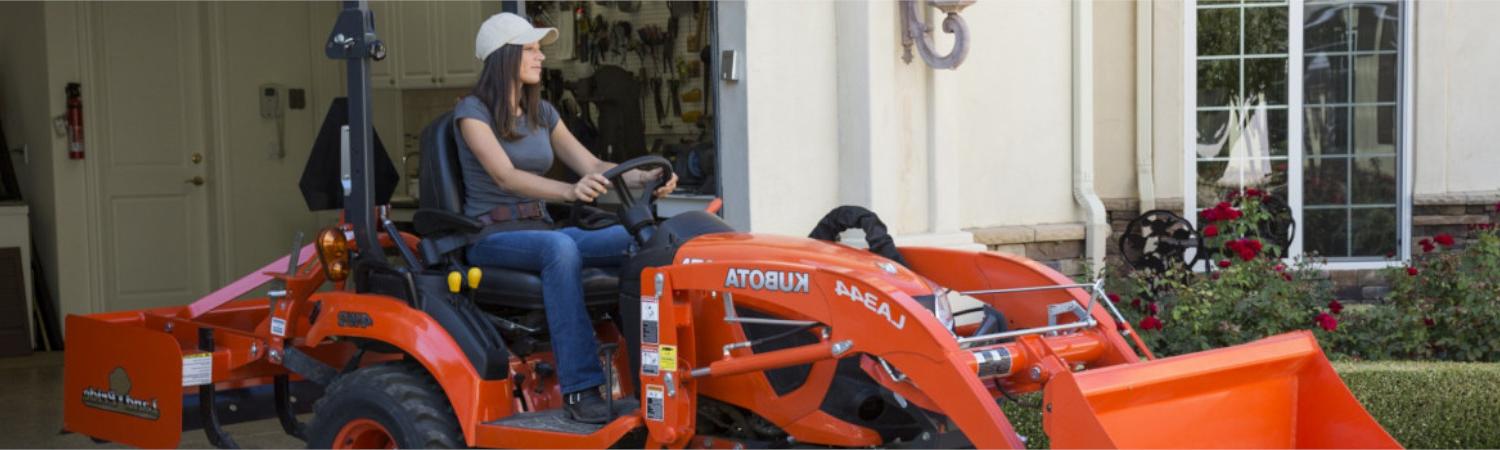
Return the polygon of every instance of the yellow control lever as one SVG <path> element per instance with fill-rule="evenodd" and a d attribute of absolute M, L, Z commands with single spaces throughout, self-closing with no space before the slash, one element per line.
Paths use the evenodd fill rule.
<path fill-rule="evenodd" d="M 462 286 L 462 275 L 457 271 L 453 271 L 448 274 L 447 280 L 448 288 L 451 293 L 459 293 Z"/>
<path fill-rule="evenodd" d="M 479 286 L 482 275 L 481 269 L 477 267 L 471 267 L 468 271 L 468 287 L 471 289 L 475 289 Z"/>

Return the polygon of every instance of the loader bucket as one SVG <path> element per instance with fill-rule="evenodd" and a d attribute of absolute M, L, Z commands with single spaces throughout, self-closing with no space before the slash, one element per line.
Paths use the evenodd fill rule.
<path fill-rule="evenodd" d="M 1369 415 L 1337 375 L 1310 333 L 1305 331 L 1279 335 L 1246 344 L 1157 360 L 1058 375 L 1045 387 L 1045 427 L 1054 447 L 1122 448 L 1400 448 L 1399 444 Z"/>

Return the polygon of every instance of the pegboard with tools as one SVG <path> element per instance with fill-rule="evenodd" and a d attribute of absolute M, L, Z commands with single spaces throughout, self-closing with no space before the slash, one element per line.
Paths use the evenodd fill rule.
<path fill-rule="evenodd" d="M 539 26 L 558 28 L 560 39 L 542 48 L 548 59 L 544 62 L 543 95 L 564 113 L 570 129 L 589 125 L 598 136 L 600 148 L 590 147 L 606 159 L 616 161 L 658 150 L 663 146 L 711 140 L 711 95 L 708 58 L 713 25 L 709 3 L 688 1 L 629 1 L 607 2 L 580 1 L 526 2 L 527 15 Z"/>

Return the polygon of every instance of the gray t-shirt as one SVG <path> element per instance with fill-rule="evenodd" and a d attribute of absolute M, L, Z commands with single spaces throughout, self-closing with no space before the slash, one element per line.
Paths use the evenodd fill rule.
<path fill-rule="evenodd" d="M 496 131 L 496 138 L 514 166 L 519 169 L 542 176 L 552 167 L 554 154 L 550 136 L 553 129 L 559 121 L 560 115 L 550 103 L 542 101 L 540 105 L 541 128 L 531 128 L 525 116 L 517 117 L 514 123 L 514 130 L 523 137 L 512 141 L 503 140 Z M 459 145 L 458 153 L 465 189 L 464 214 L 473 217 L 482 215 L 499 205 L 530 202 L 538 200 L 507 191 L 496 184 L 467 145 Z M 491 129 L 497 130 L 491 111 L 478 97 L 470 95 L 464 98 L 455 108 L 455 121 L 467 118 L 477 119 L 490 125 Z"/>

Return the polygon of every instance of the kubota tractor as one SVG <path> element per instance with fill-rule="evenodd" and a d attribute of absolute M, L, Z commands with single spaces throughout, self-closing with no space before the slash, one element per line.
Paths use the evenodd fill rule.
<path fill-rule="evenodd" d="M 384 54 L 362 1 L 349 3 L 330 36 L 327 53 L 349 61 L 347 180 L 341 224 L 321 231 L 311 245 L 294 244 L 292 254 L 190 305 L 67 317 L 65 428 L 94 438 L 145 447 L 175 447 L 184 428 L 202 427 L 216 446 L 234 447 L 220 424 L 277 414 L 286 430 L 314 447 L 792 447 L 1023 447 L 998 403 L 1019 394 L 1041 391 L 1045 433 L 1058 447 L 1395 447 L 1399 446 L 1354 399 L 1308 333 L 1289 333 L 1234 347 L 1156 360 L 1102 293 L 1100 283 L 1077 284 L 1035 261 L 992 253 L 894 246 L 874 215 L 857 208 L 839 208 L 817 226 L 811 239 L 736 232 L 709 212 L 690 212 L 659 221 L 653 214 L 651 188 L 631 194 L 619 177 L 632 169 L 672 168 L 657 156 L 629 160 L 607 174 L 621 190 L 616 214 L 577 219 L 582 226 L 626 225 L 640 248 L 618 272 L 586 268 L 584 293 L 603 347 L 616 418 L 603 425 L 575 423 L 564 416 L 547 338 L 538 274 L 466 265 L 462 252 L 484 228 L 462 212 L 453 123 L 445 116 L 423 131 L 422 206 L 414 218 L 415 234 L 400 232 L 376 205 L 368 100 L 368 63 Z M 869 250 L 837 244 L 836 234 L 851 226 L 865 229 Z M 300 423 L 296 414 L 315 402 L 311 424 Z M 269 284 L 265 297 L 237 299 Z M 955 312 L 959 298 L 979 306 Z"/>

